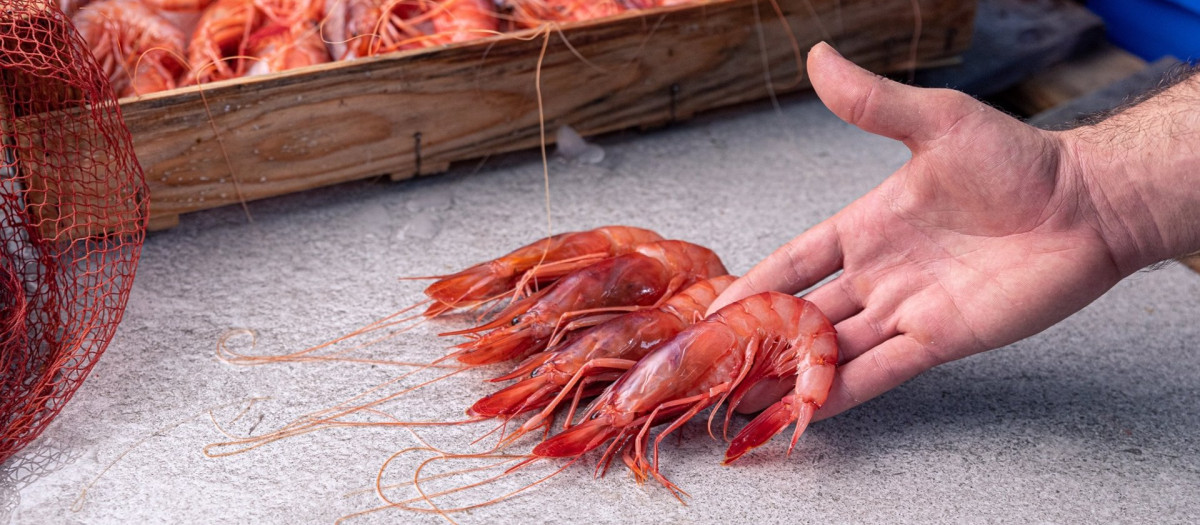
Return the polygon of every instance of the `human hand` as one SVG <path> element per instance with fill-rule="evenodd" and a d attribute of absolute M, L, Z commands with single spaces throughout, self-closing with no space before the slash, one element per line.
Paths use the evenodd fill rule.
<path fill-rule="evenodd" d="M 937 365 L 1008 344 L 1041 331 L 1087 305 L 1139 266 L 1123 262 L 1102 233 L 1107 230 L 1093 203 L 1092 192 L 1062 134 L 1034 129 L 959 92 L 905 86 L 861 70 L 823 43 L 811 49 L 807 68 L 818 96 L 837 116 L 863 130 L 902 141 L 912 152 L 911 160 L 863 197 L 784 245 L 735 282 L 710 308 L 710 313 L 737 299 L 766 290 L 798 294 L 841 270 L 841 274 L 805 295 L 829 317 L 838 330 L 841 363 L 828 400 L 814 419 L 829 417 L 868 400 Z M 779 398 L 781 391 L 746 400 L 745 406 L 759 408 Z"/>

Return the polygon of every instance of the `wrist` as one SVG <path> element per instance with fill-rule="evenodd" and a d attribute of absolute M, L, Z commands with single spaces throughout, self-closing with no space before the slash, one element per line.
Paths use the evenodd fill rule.
<path fill-rule="evenodd" d="M 1112 147 L 1107 133 L 1087 126 L 1061 133 L 1066 174 L 1080 189 L 1081 209 L 1090 211 L 1087 218 L 1109 248 L 1113 260 L 1122 275 L 1129 275 L 1140 269 L 1169 257 L 1157 222 L 1148 208 L 1148 204 L 1133 180 L 1141 178 L 1138 159 L 1132 159 L 1129 150 Z"/>
<path fill-rule="evenodd" d="M 1087 206 L 1094 211 L 1094 225 L 1108 244 L 1115 263 L 1125 275 L 1154 263 L 1200 251 L 1200 109 L 1200 74 L 1188 79 L 1141 103 L 1098 123 L 1060 133 L 1066 176 L 1079 182 Z"/>

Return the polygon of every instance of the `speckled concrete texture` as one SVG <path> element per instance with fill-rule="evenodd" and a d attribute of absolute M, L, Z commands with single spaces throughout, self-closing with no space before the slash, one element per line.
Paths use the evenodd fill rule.
<path fill-rule="evenodd" d="M 403 374 L 409 367 L 355 362 L 297 362 L 238 367 L 216 358 L 217 341 L 234 329 L 254 330 L 258 345 L 235 335 L 231 347 L 251 354 L 292 352 L 337 337 L 420 299 L 421 283 L 396 278 L 450 271 L 504 252 L 546 233 L 541 166 L 536 154 L 518 154 L 403 183 L 368 181 L 250 204 L 252 224 L 234 207 L 184 217 L 181 227 L 149 236 L 123 325 L 91 376 L 43 437 L 0 471 L 0 518 L 19 523 L 321 523 L 377 507 L 376 475 L 390 455 L 422 443 L 405 427 L 334 428 L 300 435 L 229 457 L 206 458 L 203 447 L 235 436 L 260 435 Z M 592 478 L 593 457 L 504 502 L 452 516 L 461 523 L 615 523 L 652 520 L 669 523 L 858 523 L 1125 522 L 1196 523 L 1200 516 L 1200 277 L 1176 264 L 1132 276 L 1085 310 L 1032 339 L 936 369 L 853 411 L 810 427 L 790 459 L 782 438 L 728 468 L 718 465 L 725 445 L 708 437 L 699 421 L 685 426 L 682 440 L 667 439 L 662 452 L 663 472 L 691 495 L 685 507 L 658 484 L 636 485 L 619 461 L 605 478 Z M 598 164 L 551 158 L 551 197 L 555 231 L 575 230 L 615 223 L 636 225 L 709 246 L 737 273 L 871 188 L 909 158 L 903 146 L 844 125 L 808 94 L 783 101 L 781 112 L 765 105 L 728 111 L 662 130 L 618 134 L 598 141 L 606 155 Z M 464 373 L 380 405 L 356 420 L 451 420 L 495 386 L 481 381 L 507 369 L 493 367 Z M 428 361 L 446 351 L 438 332 L 467 326 L 460 316 L 427 324 L 348 355 L 387 360 Z M 412 428 L 427 443 L 451 451 L 482 451 L 469 443 L 493 426 Z M 478 502 L 549 474 L 564 463 L 546 462 L 521 470 L 482 491 L 456 495 L 444 504 Z M 390 509 L 353 518 L 349 523 L 438 523 L 438 516 Z M 403 483 L 429 453 L 400 454 L 383 473 L 383 485 Z M 428 473 L 481 464 L 463 459 L 430 464 Z M 384 387 L 377 396 L 437 375 L 429 371 Z M 386 492 L 398 500 L 414 494 L 401 486 Z M 464 482 L 429 481 L 428 491 Z M 512 448 L 527 452 L 531 440 Z"/>

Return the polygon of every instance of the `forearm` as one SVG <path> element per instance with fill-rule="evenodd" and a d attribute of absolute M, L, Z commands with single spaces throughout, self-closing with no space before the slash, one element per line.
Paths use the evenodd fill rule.
<path fill-rule="evenodd" d="M 1095 214 L 1095 224 L 1110 246 L 1116 261 L 1123 272 L 1130 273 L 1150 264 L 1200 250 L 1200 75 L 1193 70 L 1189 77 L 1156 95 L 1100 122 L 1061 133 L 1064 149 L 1064 165 L 1082 187 Z"/>

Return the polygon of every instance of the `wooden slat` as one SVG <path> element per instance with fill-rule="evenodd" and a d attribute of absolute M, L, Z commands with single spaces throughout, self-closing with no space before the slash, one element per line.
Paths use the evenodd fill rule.
<path fill-rule="evenodd" d="M 29 218 L 45 239 L 94 237 L 114 233 L 128 233 L 133 226 L 142 222 L 146 212 L 129 181 L 132 162 L 127 151 L 112 151 L 120 145 L 110 134 L 116 131 L 103 120 L 105 107 L 96 112 L 85 110 L 71 110 L 48 112 L 16 120 L 14 149 L 21 176 L 26 184 L 24 195 Z M 45 83 L 50 87 L 41 94 L 62 93 L 50 78 L 37 78 L 30 81 Z M 83 104 L 81 98 L 73 103 Z"/>
<path fill-rule="evenodd" d="M 1113 110 L 1124 104 L 1129 103 L 1159 86 L 1166 75 L 1181 64 L 1179 60 L 1169 56 L 1164 57 L 1121 79 L 1091 91 L 1085 95 L 1063 102 L 1028 119 L 1029 124 L 1045 129 L 1066 129 L 1077 126 L 1088 119 Z"/>
<path fill-rule="evenodd" d="M 400 179 L 443 170 L 452 162 L 537 146 L 539 134 L 535 81 L 543 39 L 532 31 L 439 49 L 352 61 L 254 79 L 226 82 L 123 101 L 123 110 L 150 186 L 152 225 L 168 225 L 179 214 L 384 174 Z M 808 87 L 801 70 L 803 61 L 792 49 L 806 50 L 819 40 L 830 40 L 845 56 L 878 72 L 902 70 L 957 55 L 970 41 L 974 2 L 920 0 L 921 32 L 913 64 L 914 11 L 910 0 L 778 0 L 785 18 L 778 18 L 770 1 L 724 0 L 703 5 L 627 14 L 615 19 L 574 25 L 553 33 L 540 68 L 547 131 L 569 124 L 583 135 L 685 119 L 696 112 Z"/>
<path fill-rule="evenodd" d="M 1028 78 L 1002 94 L 1000 98 L 1010 106 L 1025 115 L 1035 115 L 1114 83 L 1141 71 L 1147 67 L 1147 63 L 1135 55 L 1106 42 L 1094 51 L 1065 62 L 1054 65 Z"/>

